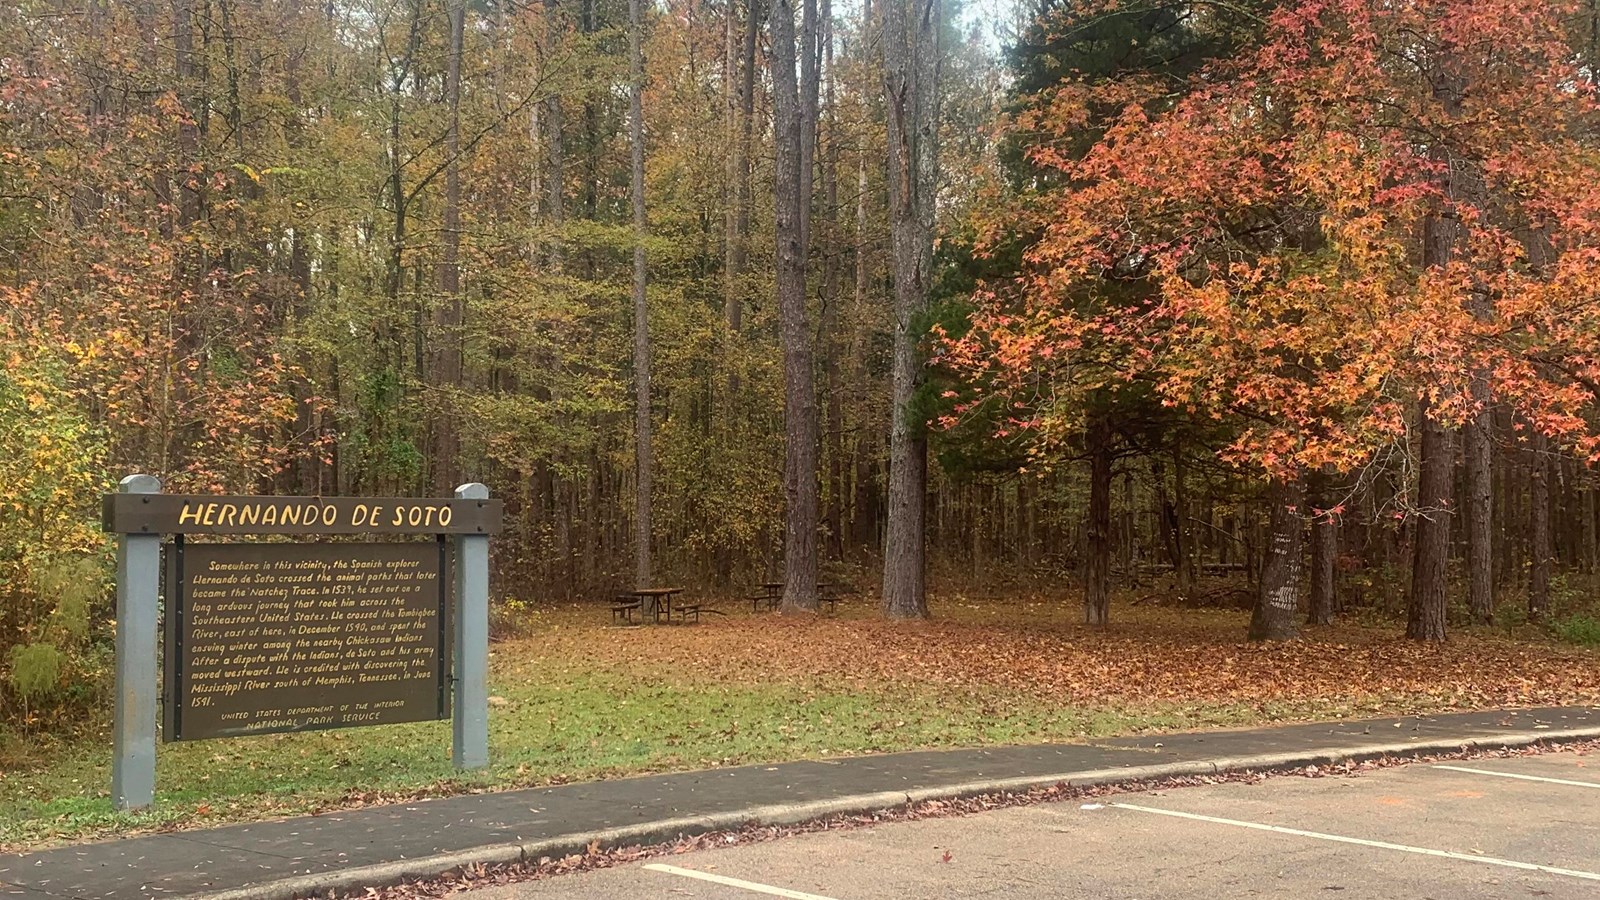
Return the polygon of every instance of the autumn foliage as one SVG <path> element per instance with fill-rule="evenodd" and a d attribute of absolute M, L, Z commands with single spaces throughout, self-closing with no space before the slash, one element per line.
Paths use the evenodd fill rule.
<path fill-rule="evenodd" d="M 110 630 L 104 543 L 94 526 L 94 496 L 133 470 L 158 474 L 170 489 L 298 494 L 421 494 L 480 479 L 507 501 L 508 534 L 496 544 L 496 581 L 517 601 L 604 600 L 632 582 L 627 551 L 648 543 L 659 578 L 733 596 L 783 570 L 786 537 L 817 547 L 834 579 L 877 591 L 891 517 L 939 573 L 973 579 L 1093 569 L 1097 603 L 1110 580 L 1170 571 L 1176 598 L 1199 604 L 1195 573 L 1209 563 L 1241 582 L 1262 583 L 1265 522 L 1353 524 L 1313 568 L 1389 580 L 1424 519 L 1451 506 L 1417 496 L 1421 425 L 1499 416 L 1505 484 L 1544 511 L 1501 511 L 1502 573 L 1550 588 L 1552 554 L 1516 542 L 1568 509 L 1562 566 L 1600 575 L 1600 483 L 1572 462 L 1600 460 L 1600 168 L 1593 28 L 1567 0 L 1243 0 L 1222 4 L 1095 0 L 1048 4 L 1040 57 L 1101 47 L 1102 71 L 1015 64 L 1029 90 L 994 127 L 1007 90 L 1003 63 L 983 38 L 948 26 L 938 36 L 940 156 L 919 153 L 931 199 L 919 208 L 915 300 L 896 315 L 890 196 L 881 5 L 818 5 L 818 126 L 781 169 L 816 182 L 804 242 L 776 217 L 770 4 L 671 1 L 641 6 L 641 135 L 649 295 L 642 317 L 624 299 L 634 274 L 624 6 L 616 0 L 478 4 L 393 0 L 364 4 L 174 2 L 0 5 L 0 475 L 0 718 L 38 719 L 38 705 L 91 691 Z M 888 500 L 890 435 L 931 460 L 926 528 Z M 790 449 L 808 451 L 788 484 L 817 487 L 817 527 L 785 528 L 783 461 Z M 793 400 L 816 402 L 816 438 L 784 435 L 783 319 L 791 325 Z M 635 418 L 629 334 L 646 338 L 653 394 Z M 637 511 L 639 421 L 653 429 L 650 525 Z M 787 317 L 772 301 L 782 243 Z"/>
<path fill-rule="evenodd" d="M 1572 5 L 1534 0 L 1386 3 L 1367 0 L 1313 0 L 1276 10 L 1265 43 L 1243 58 L 1219 61 L 1170 109 L 1124 83 L 1098 89 L 1070 81 L 1038 97 L 1016 124 L 1034 139 L 1028 155 L 1053 186 L 1006 208 L 1030 238 L 1021 275 L 991 285 L 973 335 L 952 348 L 959 362 L 1012 389 L 1090 347 L 1112 345 L 1119 365 L 1094 369 L 1096 379 L 1149 379 L 1165 403 L 1238 423 L 1228 457 L 1278 474 L 1361 467 L 1406 441 L 1417 400 L 1442 420 L 1458 425 L 1476 413 L 1469 384 L 1475 372 L 1490 372 L 1494 396 L 1530 424 L 1591 461 L 1600 458 L 1592 417 L 1600 353 L 1600 191 L 1593 129 L 1600 109 L 1588 72 L 1575 63 L 1567 31 Z M 1087 154 L 1064 152 L 1108 94 L 1125 103 Z M 1134 307 L 1085 304 L 1083 299 L 1118 281 L 1140 281 L 1147 293 Z M 1445 260 L 1425 262 L 1422 235 L 1440 221 L 1463 233 Z M 1473 296 L 1487 297 L 1490 315 L 1474 316 Z M 1047 427 L 1050 417 L 1038 414 L 1018 426 Z"/>

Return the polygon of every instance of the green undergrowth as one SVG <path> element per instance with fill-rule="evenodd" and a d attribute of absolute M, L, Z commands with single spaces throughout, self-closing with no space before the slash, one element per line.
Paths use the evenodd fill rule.
<path fill-rule="evenodd" d="M 1591 647 L 1600 647 L 1600 616 L 1581 614 L 1554 620 L 1550 625 L 1551 630 L 1559 640 L 1567 643 Z"/>

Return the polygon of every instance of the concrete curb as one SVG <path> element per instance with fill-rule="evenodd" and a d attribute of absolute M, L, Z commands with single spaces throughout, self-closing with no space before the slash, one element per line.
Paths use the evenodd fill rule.
<path fill-rule="evenodd" d="M 1057 786 L 1089 787 L 1179 777 L 1255 771 L 1286 771 L 1312 766 L 1327 766 L 1387 758 L 1406 759 L 1471 750 L 1515 749 L 1539 744 L 1556 745 L 1600 738 L 1600 728 L 1475 734 L 1455 738 L 1307 750 L 978 781 L 915 790 L 872 793 L 794 804 L 768 805 L 703 816 L 681 817 L 521 843 L 493 844 L 445 854 L 296 876 L 194 897 L 198 900 L 289 900 L 396 885 L 407 881 L 437 877 L 470 865 L 490 866 L 561 858 L 584 852 L 590 847 L 648 846 L 718 831 L 731 831 L 753 826 L 795 825 L 832 817 L 886 812 L 933 800 L 951 800 L 991 794 L 1018 793 Z"/>

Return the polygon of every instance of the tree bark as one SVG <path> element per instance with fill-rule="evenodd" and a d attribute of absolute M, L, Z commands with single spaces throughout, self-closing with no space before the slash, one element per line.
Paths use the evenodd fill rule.
<path fill-rule="evenodd" d="M 754 122 L 754 102 L 759 5 L 758 0 L 747 0 L 741 50 L 734 56 L 734 4 L 730 2 L 728 10 L 729 78 L 737 87 L 730 115 L 737 119 L 729 156 L 730 200 L 727 221 L 727 244 L 725 258 L 724 318 L 731 333 L 738 334 L 743 326 L 744 274 L 747 268 L 752 198 L 751 181 L 751 158 Z M 730 375 L 729 389 L 731 394 L 738 391 L 738 375 Z"/>
<path fill-rule="evenodd" d="M 813 611 L 817 610 L 819 489 L 818 482 L 818 427 L 811 340 L 806 304 L 806 211 L 810 206 L 809 173 L 802 173 L 802 162 L 810 158 L 802 146 L 802 136 L 812 132 L 801 123 L 805 110 L 798 81 L 793 0 L 773 0 L 770 23 L 774 106 L 776 283 L 784 361 L 785 403 L 785 584 L 782 602 L 783 611 Z"/>
<path fill-rule="evenodd" d="M 812 203 L 815 180 L 815 156 L 818 140 L 820 89 L 820 36 L 818 0 L 801 0 L 801 18 L 797 52 L 799 59 L 799 195 L 800 247 L 803 260 L 808 261 L 812 245 Z"/>
<path fill-rule="evenodd" d="M 824 346 L 826 383 L 827 509 L 824 517 L 827 525 L 829 558 L 843 559 L 845 515 L 843 389 L 839 311 L 842 289 L 838 175 L 841 149 L 835 94 L 835 78 L 831 0 L 821 0 L 820 44 L 822 53 L 824 86 L 821 140 L 824 148 L 821 168 L 823 227 L 821 239 L 823 265 L 820 295 L 822 320 L 820 331 Z"/>
<path fill-rule="evenodd" d="M 1121 560 L 1122 576 L 1128 583 L 1137 583 L 1138 550 L 1135 511 L 1135 495 L 1132 471 L 1125 471 L 1122 481 L 1122 507 L 1119 514 L 1120 526 L 1120 536 L 1119 547 Z"/>
<path fill-rule="evenodd" d="M 1494 617 L 1493 526 L 1493 480 L 1491 446 L 1493 414 L 1490 408 L 1491 394 L 1488 372 L 1474 372 L 1471 384 L 1472 399 L 1479 409 L 1463 430 L 1463 450 L 1465 458 L 1465 488 L 1464 509 L 1466 530 L 1469 608 L 1474 622 L 1488 625 Z M 1476 320 L 1485 321 L 1493 316 L 1493 306 L 1487 291 L 1475 290 L 1468 304 Z"/>
<path fill-rule="evenodd" d="M 1175 551 L 1175 581 L 1179 597 L 1188 600 L 1197 594 L 1197 549 L 1194 545 L 1194 536 L 1190 521 L 1192 511 L 1188 495 L 1185 466 L 1180 449 L 1175 447 L 1173 451 L 1174 486 L 1172 519 Z"/>
<path fill-rule="evenodd" d="M 858 551 L 870 553 L 877 550 L 878 532 L 874 513 L 878 496 L 873 466 L 869 457 L 869 440 L 863 431 L 854 441 L 854 457 L 853 495 L 850 505 L 850 526 L 852 540 Z M 855 214 L 853 247 L 854 277 L 852 308 L 854 321 L 862 321 L 866 310 L 869 275 L 868 230 L 868 154 L 860 151 L 857 155 L 857 194 Z M 852 331 L 848 358 L 850 382 L 859 383 L 865 380 L 865 329 L 856 328 Z M 864 5 L 862 27 L 863 34 L 870 34 L 873 27 L 869 3 Z"/>
<path fill-rule="evenodd" d="M 1420 413 L 1421 451 L 1413 572 L 1406 635 L 1413 640 L 1442 641 L 1446 637 L 1447 575 L 1449 554 L 1453 472 L 1452 438 L 1448 429 L 1434 419 L 1427 404 L 1423 403 Z"/>
<path fill-rule="evenodd" d="M 195 53 L 193 0 L 173 0 L 173 17 L 174 76 L 176 84 L 176 96 L 188 114 L 178 125 L 176 180 L 179 192 L 177 206 L 179 235 L 200 220 L 203 177 L 195 170 L 199 163 L 200 143 L 206 111 L 202 104 L 196 79 L 200 77 Z M 183 255 L 184 260 L 193 256 L 191 252 Z"/>
<path fill-rule="evenodd" d="M 1465 465 L 1465 507 L 1469 606 L 1473 621 L 1483 625 L 1494 620 L 1493 523 L 1493 481 L 1491 449 L 1492 414 L 1486 409 L 1476 415 L 1463 430 Z M 1473 387 L 1475 398 L 1482 403 L 1488 402 L 1488 385 L 1486 379 L 1475 376 Z"/>
<path fill-rule="evenodd" d="M 1580 510 L 1582 517 L 1581 539 L 1583 544 L 1582 569 L 1592 583 L 1600 564 L 1600 532 L 1597 528 L 1596 490 L 1591 482 L 1580 488 L 1582 496 Z"/>
<path fill-rule="evenodd" d="M 642 95 L 644 80 L 641 0 L 629 0 L 631 198 L 633 229 L 633 276 L 632 297 L 634 324 L 633 356 L 635 403 L 635 466 L 636 476 L 634 553 L 636 586 L 648 587 L 652 579 L 652 507 L 653 471 L 651 393 L 651 350 L 647 301 L 647 275 L 645 243 L 647 232 L 645 195 L 644 138 Z"/>
<path fill-rule="evenodd" d="M 1164 556 L 1173 569 L 1173 576 L 1176 582 L 1182 562 L 1182 555 L 1176 531 L 1177 525 L 1177 515 L 1175 507 L 1168 494 L 1165 472 L 1165 463 L 1158 457 L 1152 457 L 1151 462 L 1151 469 L 1155 490 L 1153 497 L 1155 515 L 1157 520 L 1158 532 Z"/>
<path fill-rule="evenodd" d="M 915 420 L 915 400 L 925 376 L 918 351 L 918 327 L 927 306 L 932 274 L 932 243 L 937 183 L 941 0 L 887 0 L 882 35 L 888 150 L 888 173 L 895 288 L 890 447 L 889 515 L 884 561 L 883 605 L 890 618 L 925 618 L 927 450 L 924 424 Z"/>
<path fill-rule="evenodd" d="M 1090 461 L 1090 493 L 1086 526 L 1086 557 L 1084 569 L 1083 616 L 1086 624 L 1103 626 L 1109 624 L 1109 576 L 1111 544 L 1112 442 L 1110 423 L 1103 413 L 1092 413 L 1086 434 Z"/>
<path fill-rule="evenodd" d="M 563 255 L 559 233 L 564 222 L 565 207 L 564 198 L 565 179 L 564 170 L 563 111 L 560 95 L 552 90 L 545 100 L 546 156 L 547 176 L 545 180 L 546 198 L 545 219 L 551 231 L 547 247 L 547 255 L 550 266 L 558 271 L 561 267 Z M 545 18 L 543 40 L 543 58 L 548 68 L 558 46 L 562 30 L 559 0 L 544 0 L 543 9 Z"/>
<path fill-rule="evenodd" d="M 1447 581 L 1453 508 L 1454 456 L 1452 432 L 1435 419 L 1430 402 L 1425 397 L 1419 400 L 1419 424 L 1421 431 L 1421 457 L 1419 466 L 1416 527 L 1411 591 L 1406 635 L 1413 640 L 1443 641 L 1446 635 Z M 1422 264 L 1427 271 L 1446 267 L 1467 236 L 1461 219 L 1446 208 L 1432 210 L 1423 220 L 1421 239 Z M 1432 77 L 1431 93 L 1449 119 L 1460 116 L 1465 86 L 1453 71 L 1455 67 L 1448 54 L 1442 54 Z M 1447 197 L 1476 192 L 1477 185 L 1469 178 L 1458 179 L 1458 161 L 1449 159 L 1449 147 L 1442 141 L 1429 141 L 1428 155 L 1443 164 L 1441 196 Z"/>
<path fill-rule="evenodd" d="M 1302 536 L 1304 528 L 1304 485 L 1299 479 L 1289 480 L 1275 477 L 1269 484 L 1267 498 L 1270 531 L 1248 636 L 1253 641 L 1292 639 L 1297 636 L 1302 562 Z"/>
<path fill-rule="evenodd" d="M 1550 603 L 1550 587 L 1552 563 L 1551 510 L 1549 480 L 1548 439 L 1542 434 L 1535 432 L 1530 457 L 1530 521 L 1531 557 L 1528 614 L 1530 622 L 1542 622 L 1548 614 Z"/>
<path fill-rule="evenodd" d="M 463 378 L 463 356 L 460 342 L 464 311 L 461 295 L 459 256 L 461 231 L 460 124 L 461 68 L 464 45 L 465 0 L 449 0 L 447 7 L 450 49 L 446 69 L 446 92 L 448 115 L 445 145 L 446 158 L 444 207 L 442 213 L 441 253 L 436 276 L 441 298 L 436 315 L 435 387 L 449 392 L 459 388 Z M 430 405 L 434 423 L 433 486 L 437 496 L 451 496 L 458 482 L 460 443 L 455 423 L 457 412 L 440 398 Z"/>
<path fill-rule="evenodd" d="M 1338 517 L 1330 511 L 1334 505 L 1329 474 L 1319 472 L 1313 480 L 1316 490 L 1312 503 L 1312 531 L 1311 584 L 1308 625 L 1332 625 L 1336 608 L 1336 564 L 1338 553 Z"/>

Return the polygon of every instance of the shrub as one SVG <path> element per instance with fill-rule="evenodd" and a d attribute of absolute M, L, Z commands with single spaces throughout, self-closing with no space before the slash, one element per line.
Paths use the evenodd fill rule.
<path fill-rule="evenodd" d="M 104 440 L 66 379 L 68 364 L 48 342 L 0 318 L 0 542 L 0 718 L 20 721 L 49 707 L 99 699 L 95 642 L 103 637 L 110 616 L 107 544 L 95 524 L 99 496 L 106 489 Z"/>
<path fill-rule="evenodd" d="M 1553 633 L 1564 642 L 1593 647 L 1600 647 L 1600 619 L 1586 614 L 1580 614 L 1552 621 L 1550 626 Z"/>
<path fill-rule="evenodd" d="M 66 661 L 65 654 L 52 644 L 43 643 L 14 646 L 10 653 L 10 682 L 13 688 L 24 701 L 32 705 L 50 698 L 60 691 Z"/>

